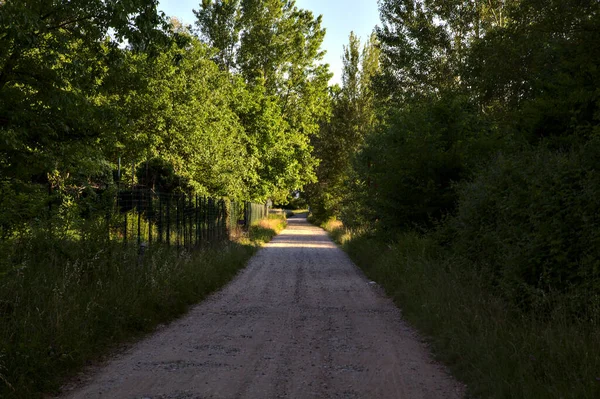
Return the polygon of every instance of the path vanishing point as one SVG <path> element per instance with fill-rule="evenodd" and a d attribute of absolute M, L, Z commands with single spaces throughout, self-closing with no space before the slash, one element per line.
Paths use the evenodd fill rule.
<path fill-rule="evenodd" d="M 456 381 L 434 360 L 416 333 L 403 321 L 399 310 L 377 285 L 369 282 L 343 251 L 336 247 L 323 230 L 308 224 L 305 218 L 290 218 L 286 229 L 258 252 L 230 284 L 191 309 L 189 313 L 139 342 L 88 374 L 79 385 L 64 392 L 62 398 L 158 399 L 299 398 L 369 398 L 378 399 L 463 398 L 465 388 Z"/>

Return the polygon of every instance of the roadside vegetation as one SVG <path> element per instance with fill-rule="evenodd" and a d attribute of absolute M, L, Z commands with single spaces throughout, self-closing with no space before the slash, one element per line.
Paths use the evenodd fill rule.
<path fill-rule="evenodd" d="M 191 220 L 200 221 L 198 211 L 190 212 L 192 198 L 215 210 L 201 224 L 221 227 L 242 221 L 213 207 L 218 201 L 262 207 L 266 201 L 311 209 L 313 223 L 324 224 L 370 277 L 382 284 L 416 326 L 429 336 L 438 354 L 479 397 L 600 398 L 600 171 L 600 2 L 575 0 L 430 0 L 379 0 L 381 23 L 365 42 L 352 33 L 344 49 L 342 85 L 327 86 L 331 75 L 320 48 L 325 34 L 322 19 L 286 0 L 205 0 L 198 5 L 194 28 L 160 14 L 153 0 L 110 1 L 84 0 L 67 2 L 0 0 L 0 254 L 0 396 L 33 397 L 56 388 L 60 378 L 121 340 L 151 330 L 226 282 L 246 261 L 257 243 L 267 241 L 284 223 L 276 217 L 248 227 L 248 236 L 191 253 L 159 244 L 140 250 L 142 228 L 164 239 L 159 223 L 141 215 L 163 215 L 188 237 Z M 135 191 L 151 191 L 158 201 L 144 203 Z M 113 214 L 123 229 L 110 229 Z M 137 222 L 137 245 L 129 233 Z M 164 204 L 159 198 L 189 198 Z"/>
<path fill-rule="evenodd" d="M 442 247 L 429 236 L 414 232 L 400 234 L 395 240 L 384 239 L 372 233 L 358 233 L 349 231 L 337 222 L 323 225 L 363 271 L 368 278 L 379 283 L 402 310 L 403 316 L 427 338 L 436 357 L 447 365 L 455 376 L 467 384 L 469 394 L 474 397 L 499 398 L 596 398 L 600 392 L 599 360 L 600 346 L 600 327 L 598 323 L 598 308 L 588 310 L 597 316 L 589 319 L 574 315 L 568 307 L 573 301 L 557 292 L 548 301 L 554 305 L 551 313 L 531 309 L 525 310 L 514 304 L 508 304 L 503 294 L 489 284 L 489 275 L 472 262 L 449 249 Z"/>
<path fill-rule="evenodd" d="M 283 230 L 287 225 L 286 216 L 284 215 L 271 214 L 266 218 L 259 221 L 251 226 L 250 226 L 248 234 L 248 239 L 250 243 L 266 243 L 270 241 L 273 236 Z"/>
<path fill-rule="evenodd" d="M 0 256 L 0 397 L 19 398 L 38 397 L 57 388 L 62 378 L 122 341 L 151 330 L 156 324 L 168 321 L 228 281 L 241 268 L 259 243 L 266 242 L 286 223 L 278 218 L 249 225 L 230 242 L 222 240 L 224 229 L 253 219 L 232 213 L 222 204 L 248 204 L 263 209 L 267 200 L 285 204 L 307 182 L 315 181 L 316 158 L 311 155 L 310 138 L 330 111 L 328 66 L 319 64 L 323 56 L 320 47 L 325 33 L 320 18 L 284 0 L 199 1 L 194 27 L 160 13 L 154 0 L 109 1 L 87 0 L 65 2 L 0 0 Z"/>
<path fill-rule="evenodd" d="M 325 226 L 368 276 L 382 285 L 401 308 L 405 316 L 429 338 L 436 353 L 468 387 L 474 397 L 507 398 L 600 398 L 600 201 L 600 102 L 598 97 L 600 50 L 600 3 L 573 1 L 492 1 L 488 2 L 384 0 L 380 2 L 381 24 L 364 46 L 352 34 L 345 49 L 343 86 L 334 93 L 332 116 L 312 142 L 321 161 L 317 169 L 318 182 L 307 186 L 306 194 L 314 223 Z"/>
<path fill-rule="evenodd" d="M 0 396 L 4 398 L 19 398 L 38 397 L 44 392 L 55 392 L 65 377 L 122 343 L 152 331 L 159 323 L 166 323 L 184 313 L 188 308 L 227 283 L 245 264 L 259 246 L 267 242 L 286 226 L 285 217 L 272 217 L 255 222 L 245 233 L 237 233 L 237 239 L 190 252 L 163 245 L 151 245 L 142 255 L 137 246 L 109 240 L 103 234 L 90 236 L 84 241 L 37 235 L 2 246 L 0 289 L 0 375 L 3 381 Z"/>

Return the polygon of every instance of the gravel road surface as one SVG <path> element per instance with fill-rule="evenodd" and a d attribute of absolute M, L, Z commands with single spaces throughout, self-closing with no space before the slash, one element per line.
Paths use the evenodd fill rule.
<path fill-rule="evenodd" d="M 345 254 L 333 244 L 324 231 L 307 223 L 305 218 L 291 218 L 287 229 L 256 254 L 242 272 L 225 288 L 191 309 L 188 314 L 126 350 L 85 378 L 85 382 L 65 392 L 62 398 L 187 399 L 214 398 L 372 398 L 376 399 L 395 398 L 462 398 L 464 390 L 430 355 L 416 333 L 402 320 L 400 312 L 375 284 L 369 282 Z"/>

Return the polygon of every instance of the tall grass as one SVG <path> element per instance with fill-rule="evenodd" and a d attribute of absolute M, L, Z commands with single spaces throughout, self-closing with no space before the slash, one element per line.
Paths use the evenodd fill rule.
<path fill-rule="evenodd" d="M 197 302 L 229 281 L 243 266 L 260 243 L 267 241 L 281 229 L 285 222 L 280 220 L 264 227 L 262 221 L 259 234 L 253 225 L 247 236 L 238 242 L 225 242 L 217 246 L 192 252 L 179 252 L 173 247 L 154 245 L 142 254 L 136 246 L 129 246 L 96 236 L 83 240 L 52 237 L 42 233 L 25 238 L 2 243 L 3 259 L 0 264 L 0 398 L 39 398 L 43 393 L 56 391 L 64 377 L 120 342 L 150 331 L 158 324 L 169 320 L 185 312 L 188 306 Z"/>
<path fill-rule="evenodd" d="M 274 233 L 277 234 L 287 226 L 286 218 L 285 214 L 270 214 L 267 219 L 263 219 L 254 224 L 249 227 L 248 235 L 251 242 L 255 242 L 262 243 L 268 242 L 273 237 Z"/>
<path fill-rule="evenodd" d="M 380 283 L 401 308 L 406 319 L 414 325 L 430 339 L 435 355 L 448 365 L 456 376 L 467 384 L 470 396 L 487 398 L 600 398 L 600 329 L 599 320 L 582 317 L 575 320 L 568 311 L 557 305 L 551 316 L 522 311 L 495 294 L 486 276 L 479 275 L 476 268 L 464 262 L 469 262 L 439 247 L 431 238 L 414 233 L 404 233 L 391 243 L 374 235 L 356 234 L 350 236 L 346 234 L 344 248 L 368 277 Z M 334 236 L 341 237 L 344 233 L 333 231 Z M 562 298 L 556 298 L 554 302 L 560 305 Z M 337 230 L 344 230 L 338 224 Z"/>

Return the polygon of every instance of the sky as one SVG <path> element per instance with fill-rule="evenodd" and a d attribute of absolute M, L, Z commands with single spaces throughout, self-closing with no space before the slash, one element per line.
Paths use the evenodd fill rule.
<path fill-rule="evenodd" d="M 296 0 L 296 7 L 312 11 L 315 15 L 323 15 L 322 25 L 327 31 L 322 47 L 327 52 L 323 61 L 330 65 L 330 70 L 335 74 L 329 84 L 341 83 L 342 60 L 343 46 L 347 45 L 350 32 L 354 31 L 361 39 L 361 43 L 365 42 L 379 21 L 377 0 Z M 196 18 L 191 10 L 199 8 L 200 0 L 160 0 L 159 9 L 163 11 L 169 16 L 177 17 L 185 24 L 193 24 Z"/>

